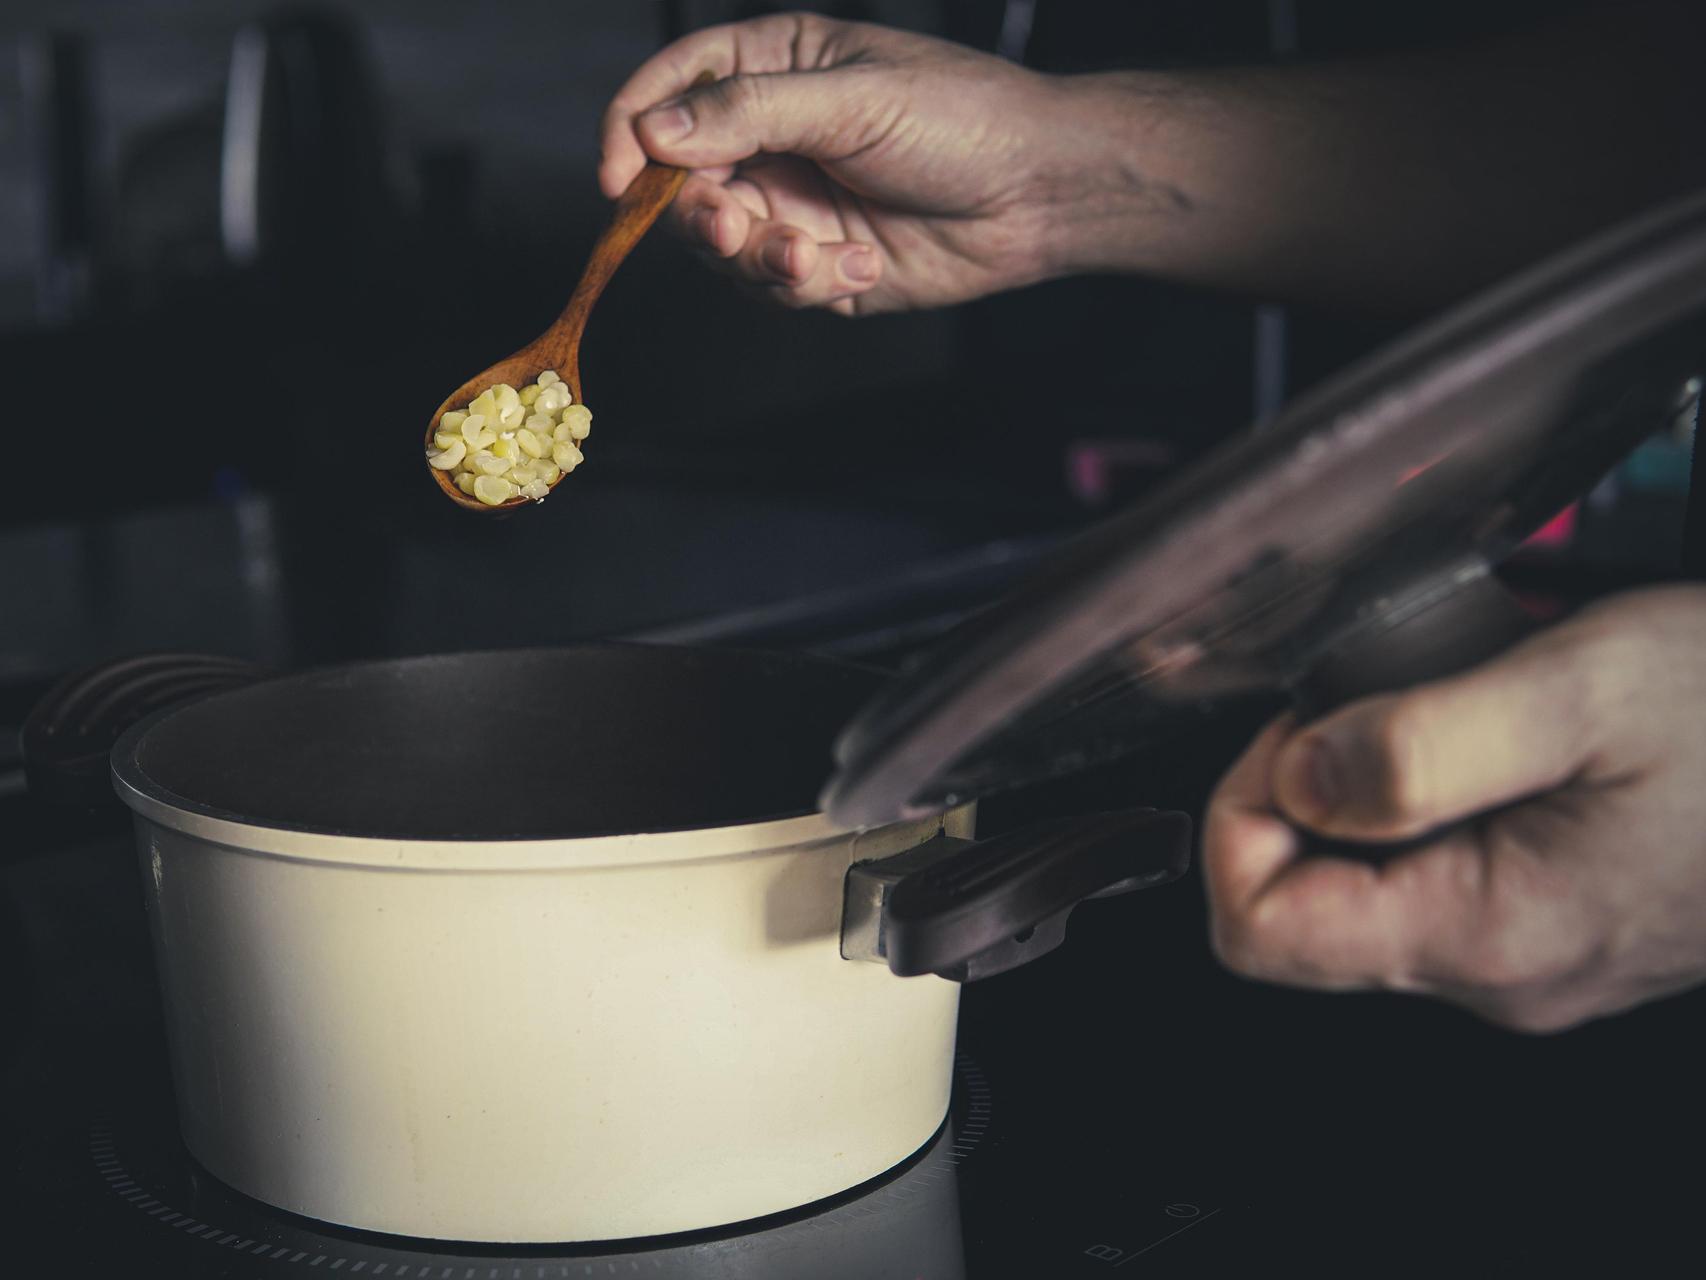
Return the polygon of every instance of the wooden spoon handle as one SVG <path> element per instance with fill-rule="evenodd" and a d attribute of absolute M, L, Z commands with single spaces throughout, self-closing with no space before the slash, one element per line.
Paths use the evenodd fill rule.
<path fill-rule="evenodd" d="M 578 389 L 578 348 L 588 315 L 620 265 L 675 197 L 689 174 L 686 169 L 648 161 L 617 201 L 611 222 L 595 243 L 582 276 L 564 310 L 540 342 L 547 365 L 555 367 Z M 713 82 L 714 72 L 703 71 L 693 80 L 693 88 Z"/>

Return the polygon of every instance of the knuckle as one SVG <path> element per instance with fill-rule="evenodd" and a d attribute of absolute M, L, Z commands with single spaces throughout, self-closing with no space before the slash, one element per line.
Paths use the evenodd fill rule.
<path fill-rule="evenodd" d="M 1543 926 L 1536 928 L 1495 921 L 1474 936 L 1460 956 L 1460 975 L 1463 981 L 1497 998 L 1515 1000 L 1558 985 L 1583 968 L 1584 958 L 1576 941 L 1561 943 L 1556 930 Z"/>
<path fill-rule="evenodd" d="M 1221 964 L 1230 971 L 1251 978 L 1267 977 L 1273 970 L 1272 959 L 1246 920 L 1222 912 L 1216 914 L 1212 921 L 1210 933 L 1211 949 Z"/>
<path fill-rule="evenodd" d="M 1224 915 L 1216 913 L 1211 923 L 1210 934 L 1211 949 L 1217 960 L 1227 967 L 1235 970 L 1239 968 L 1243 953 L 1239 930 Z"/>
<path fill-rule="evenodd" d="M 795 36 L 802 44 L 820 42 L 827 35 L 846 26 L 844 22 L 807 10 L 790 10 L 784 16 L 792 24 Z"/>
<path fill-rule="evenodd" d="M 763 116 L 773 95 L 770 88 L 771 78 L 748 74 L 739 74 L 716 82 L 702 90 L 718 112 L 731 113 L 749 121 Z"/>
<path fill-rule="evenodd" d="M 1604 964 L 1611 943 L 1605 932 L 1603 913 L 1582 896 L 1569 870 L 1523 846 L 1520 838 L 1503 825 L 1486 837 L 1489 874 L 1484 886 L 1481 927 L 1474 933 L 1467 956 L 1468 976 L 1490 991 L 1533 996 L 1533 992 L 1557 989 Z"/>
<path fill-rule="evenodd" d="M 778 38 L 785 38 L 789 46 L 796 68 L 820 65 L 834 42 L 844 39 L 856 30 L 856 23 L 807 10 L 792 10 L 778 16 Z"/>
<path fill-rule="evenodd" d="M 1492 993 L 1512 992 L 1530 984 L 1542 975 L 1524 947 L 1514 944 L 1508 931 L 1495 929 L 1480 935 L 1471 943 L 1461 958 L 1462 976 L 1477 988 Z"/>
<path fill-rule="evenodd" d="M 1579 1026 L 1585 1019 L 1577 1009 L 1558 999 L 1543 998 L 1523 1000 L 1513 1000 L 1492 1005 L 1481 1011 L 1488 1020 L 1508 1030 L 1535 1036 L 1556 1034 Z"/>

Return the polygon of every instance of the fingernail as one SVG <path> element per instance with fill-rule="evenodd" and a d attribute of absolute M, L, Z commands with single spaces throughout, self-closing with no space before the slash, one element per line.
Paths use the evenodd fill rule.
<path fill-rule="evenodd" d="M 841 269 L 849 280 L 860 283 L 868 283 L 877 279 L 878 267 L 875 253 L 868 248 L 845 256 Z"/>
<path fill-rule="evenodd" d="M 646 122 L 648 131 L 654 141 L 664 143 L 676 141 L 692 131 L 694 124 L 692 112 L 683 100 L 676 99 L 658 105 L 642 113 L 641 119 Z"/>
<path fill-rule="evenodd" d="M 1303 759 L 1295 780 L 1303 794 L 1302 799 L 1311 811 L 1310 816 L 1321 819 L 1332 813 L 1339 803 L 1343 791 L 1341 773 L 1336 751 L 1324 738 L 1309 738 L 1302 747 Z"/>
<path fill-rule="evenodd" d="M 775 274 L 784 278 L 791 278 L 793 274 L 790 264 L 793 242 L 792 238 L 772 239 L 762 247 L 761 254 L 761 261 L 766 268 Z"/>

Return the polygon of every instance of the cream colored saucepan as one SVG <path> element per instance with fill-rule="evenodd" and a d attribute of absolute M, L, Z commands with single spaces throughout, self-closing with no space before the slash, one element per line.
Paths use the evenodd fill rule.
<path fill-rule="evenodd" d="M 117 662 L 67 681 L 39 707 L 25 734 L 33 786 L 68 797 L 91 782 L 116 790 L 134 812 L 184 1140 L 195 1157 L 223 1181 L 267 1203 L 321 1220 L 409 1236 L 511 1242 L 613 1239 L 721 1225 L 805 1204 L 881 1174 L 929 1141 L 947 1113 L 959 983 L 1009 968 L 1057 945 L 1079 900 L 1173 879 L 1189 854 L 1184 818 L 1145 810 L 1078 819 L 976 845 L 971 810 L 857 833 L 835 829 L 814 807 L 835 733 L 885 680 L 869 669 L 795 656 L 652 646 L 603 646 L 385 661 L 269 678 L 231 661 L 168 655 Z"/>

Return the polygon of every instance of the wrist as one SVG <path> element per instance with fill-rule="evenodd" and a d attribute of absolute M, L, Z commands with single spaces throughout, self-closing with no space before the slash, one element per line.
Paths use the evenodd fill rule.
<path fill-rule="evenodd" d="M 1039 114 L 1040 160 L 1035 180 L 1036 199 L 1041 211 L 1043 253 L 1039 271 L 1044 278 L 1099 272 L 1164 273 L 1198 229 L 1200 194 L 1193 191 L 1195 177 L 1181 160 L 1192 148 L 1185 135 L 1190 126 L 1189 88 L 1181 77 L 1167 73 L 1123 72 L 1045 77 L 1044 106 Z"/>

